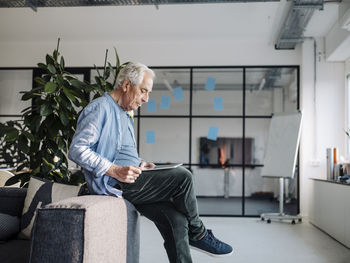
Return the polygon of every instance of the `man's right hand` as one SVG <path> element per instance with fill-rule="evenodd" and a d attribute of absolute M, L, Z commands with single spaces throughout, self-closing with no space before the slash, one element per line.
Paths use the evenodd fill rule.
<path fill-rule="evenodd" d="M 108 175 L 116 179 L 121 182 L 128 183 L 134 183 L 139 176 L 142 172 L 142 171 L 139 167 L 133 166 L 118 166 L 113 164 L 106 173 Z"/>

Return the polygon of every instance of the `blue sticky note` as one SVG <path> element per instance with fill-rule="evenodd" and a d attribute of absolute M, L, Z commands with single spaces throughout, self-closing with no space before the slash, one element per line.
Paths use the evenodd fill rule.
<path fill-rule="evenodd" d="M 215 89 L 216 78 L 210 77 L 208 77 L 206 83 L 205 89 L 208 90 L 212 91 L 213 90 Z"/>
<path fill-rule="evenodd" d="M 163 109 L 169 109 L 170 105 L 170 103 L 171 97 L 169 96 L 162 96 L 160 104 L 160 108 Z"/>
<path fill-rule="evenodd" d="M 179 87 L 177 87 L 173 89 L 174 97 L 175 100 L 184 100 L 184 98 L 182 88 L 180 85 Z"/>
<path fill-rule="evenodd" d="M 152 99 L 148 101 L 147 104 L 147 109 L 149 113 L 153 113 L 157 111 L 156 104 L 155 100 Z"/>
<path fill-rule="evenodd" d="M 215 97 L 213 98 L 214 110 L 217 111 L 223 110 L 223 98 L 221 97 Z"/>
<path fill-rule="evenodd" d="M 216 141 L 217 139 L 218 131 L 218 127 L 212 126 L 210 126 L 209 129 L 207 139 Z"/>
<path fill-rule="evenodd" d="M 150 130 L 146 131 L 146 143 L 149 144 L 154 144 L 155 142 L 155 131 L 153 130 Z"/>

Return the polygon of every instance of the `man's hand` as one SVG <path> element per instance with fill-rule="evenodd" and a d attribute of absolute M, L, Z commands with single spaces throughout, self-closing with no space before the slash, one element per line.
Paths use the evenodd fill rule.
<path fill-rule="evenodd" d="M 140 167 L 142 170 L 146 170 L 151 169 L 155 167 L 155 164 L 154 163 L 141 161 Z"/>
<path fill-rule="evenodd" d="M 142 172 L 143 171 L 139 168 L 141 167 L 131 166 L 118 166 L 113 164 L 110 168 L 106 173 L 108 175 L 116 179 L 121 182 L 128 183 L 134 183 L 139 176 Z"/>

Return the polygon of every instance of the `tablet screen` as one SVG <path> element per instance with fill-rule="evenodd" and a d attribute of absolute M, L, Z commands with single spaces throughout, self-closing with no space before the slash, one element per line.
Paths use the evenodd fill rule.
<path fill-rule="evenodd" d="M 146 169 L 142 171 L 144 172 L 157 170 L 170 169 L 176 168 L 182 165 L 182 163 L 175 163 L 173 164 L 157 165 L 153 168 L 151 169 Z"/>

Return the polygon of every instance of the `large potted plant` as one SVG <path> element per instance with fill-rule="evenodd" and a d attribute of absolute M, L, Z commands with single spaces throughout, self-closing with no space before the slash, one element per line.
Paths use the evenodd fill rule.
<path fill-rule="evenodd" d="M 72 184 L 80 184 L 84 182 L 81 172 L 73 173 L 68 166 L 67 152 L 75 131 L 76 124 L 80 111 L 88 104 L 88 98 L 101 96 L 104 92 L 112 90 L 115 84 L 118 73 L 125 64 L 121 65 L 116 49 L 116 64 L 115 69 L 107 60 L 107 50 L 106 52 L 105 63 L 102 72 L 95 66 L 98 74 L 93 84 L 81 81 L 76 77 L 65 70 L 65 61 L 59 52 L 59 40 L 56 48 L 52 54 L 47 54 L 45 63 L 38 63 L 38 67 L 43 71 L 42 76 L 34 78 L 35 85 L 31 91 L 23 92 L 22 100 L 32 100 L 32 105 L 22 111 L 22 119 L 18 121 L 11 121 L 4 123 L 0 123 L 0 159 L 13 163 L 17 172 L 16 176 L 9 180 L 8 185 L 20 180 L 22 186 L 28 182 L 31 176 L 35 176 L 58 182 Z"/>

